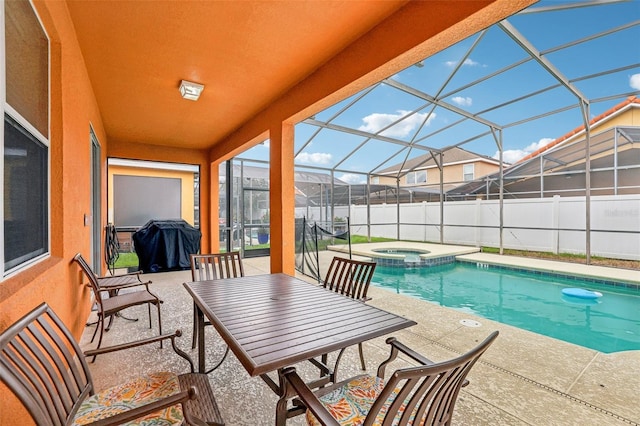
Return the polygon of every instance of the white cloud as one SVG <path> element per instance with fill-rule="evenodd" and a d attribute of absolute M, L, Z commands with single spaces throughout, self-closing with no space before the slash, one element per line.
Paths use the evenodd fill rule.
<path fill-rule="evenodd" d="M 632 88 L 636 90 L 640 90 L 640 74 L 635 74 L 631 76 L 630 79 L 629 83 L 631 87 Z"/>
<path fill-rule="evenodd" d="M 365 124 L 359 127 L 358 130 L 374 133 L 411 113 L 411 111 L 401 110 L 397 110 L 397 114 L 374 113 L 367 116 L 362 119 Z M 408 117 L 397 124 L 382 132 L 381 135 L 392 137 L 403 137 L 408 135 L 420 125 L 427 118 L 427 113 L 416 113 Z M 436 114 L 432 114 L 425 125 L 428 125 L 436 116 Z"/>
<path fill-rule="evenodd" d="M 541 138 L 539 142 L 534 142 L 522 149 L 510 150 L 505 150 L 503 154 L 503 160 L 505 163 L 514 164 L 519 160 L 527 155 L 532 153 L 545 146 L 551 142 L 556 139 L 548 138 Z M 499 159 L 499 151 L 496 151 L 493 157 L 495 159 Z"/>
<path fill-rule="evenodd" d="M 464 60 L 463 66 L 476 66 L 480 65 L 479 63 L 469 58 L 468 58 Z M 453 67 L 457 65 L 459 61 L 446 61 L 445 64 L 450 67 Z"/>
<path fill-rule="evenodd" d="M 366 183 L 366 179 L 365 176 L 360 174 L 345 173 L 338 177 L 338 179 L 339 179 L 350 184 L 362 184 Z"/>
<path fill-rule="evenodd" d="M 269 148 L 270 144 L 270 140 L 268 139 L 266 140 L 263 142 L 262 141 L 262 146 L 267 147 L 265 148 Z"/>
<path fill-rule="evenodd" d="M 296 160 L 302 163 L 312 164 L 316 164 L 325 165 L 330 163 L 332 159 L 332 154 L 328 153 L 312 153 L 302 152 L 296 156 Z"/>
<path fill-rule="evenodd" d="M 472 104 L 472 98 L 468 97 L 465 97 L 457 96 L 452 98 L 452 101 L 456 104 L 460 106 L 471 106 Z"/>

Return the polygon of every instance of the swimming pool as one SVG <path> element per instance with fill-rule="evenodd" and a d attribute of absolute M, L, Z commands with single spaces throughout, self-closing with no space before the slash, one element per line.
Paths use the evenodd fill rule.
<path fill-rule="evenodd" d="M 377 286 L 444 306 L 521 328 L 607 353 L 629 350 L 640 350 L 640 293 L 639 289 L 619 287 L 530 272 L 517 271 L 463 262 L 455 262 L 448 265 L 411 269 L 377 266 L 372 283 Z M 579 287 L 600 292 L 604 295 L 596 300 L 589 300 L 563 296 L 562 288 Z"/>

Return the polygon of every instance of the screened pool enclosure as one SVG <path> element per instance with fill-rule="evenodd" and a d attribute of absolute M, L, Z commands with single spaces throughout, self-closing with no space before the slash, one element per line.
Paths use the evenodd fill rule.
<path fill-rule="evenodd" d="M 295 130 L 296 216 L 328 223 L 347 217 L 351 218 L 351 233 L 367 236 L 587 254 L 638 259 L 640 251 L 640 102 L 636 97 L 640 92 L 640 1 L 542 1 L 502 21 L 296 124 Z M 233 167 L 221 166 L 221 236 L 236 241 L 231 245 L 253 244 L 255 229 L 264 226 L 268 213 L 268 140 L 232 160 Z M 471 166 L 457 176 L 448 175 L 447 153 L 458 147 L 497 163 L 495 171 L 486 174 L 474 173 Z"/>

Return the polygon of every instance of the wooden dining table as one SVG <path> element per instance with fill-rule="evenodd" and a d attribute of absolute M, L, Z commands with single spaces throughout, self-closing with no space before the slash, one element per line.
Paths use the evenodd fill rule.
<path fill-rule="evenodd" d="M 200 372 L 205 371 L 205 349 L 204 316 L 208 319 L 246 370 L 250 376 L 260 376 L 280 398 L 276 407 L 276 426 L 283 426 L 287 418 L 304 412 L 304 407 L 288 407 L 288 401 L 294 397 L 281 373 L 282 369 L 302 361 L 311 360 L 326 375 L 312 382 L 311 386 L 321 386 L 334 378 L 333 371 L 315 359 L 320 356 L 415 325 L 414 321 L 328 290 L 287 274 L 277 273 L 207 281 L 188 282 L 183 285 L 194 300 L 198 317 L 198 367 Z M 268 372 L 278 372 L 278 383 L 269 376 Z"/>

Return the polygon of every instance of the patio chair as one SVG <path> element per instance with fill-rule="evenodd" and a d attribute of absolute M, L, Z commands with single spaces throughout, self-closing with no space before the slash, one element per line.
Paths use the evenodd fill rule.
<path fill-rule="evenodd" d="M 125 344 L 86 352 L 87 356 L 127 349 L 163 340 L 170 339 L 173 350 L 190 364 L 191 372 L 179 375 L 168 372 L 155 372 L 97 393 L 94 386 L 87 362 L 78 344 L 60 319 L 47 304 L 43 303 L 5 330 L 0 336 L 0 379 L 19 399 L 37 425 L 85 424 L 100 420 L 102 425 L 117 425 L 132 420 L 144 418 L 144 424 L 154 424 L 179 425 L 185 422 L 191 425 L 224 425 L 213 393 L 206 375 L 195 373 L 193 362 L 186 353 L 176 347 L 175 338 L 181 335 L 181 331 Z"/>
<path fill-rule="evenodd" d="M 119 286 L 136 284 L 137 285 L 150 284 L 153 282 L 149 280 L 143 281 L 141 278 L 141 271 L 138 271 L 126 274 L 103 276 L 98 276 L 88 264 L 81 254 L 79 253 L 75 255 L 74 259 L 78 264 L 87 277 L 93 277 L 97 282 L 99 287 L 104 290 L 110 290 L 115 287 L 117 291 Z"/>
<path fill-rule="evenodd" d="M 294 367 L 289 367 L 283 371 L 283 377 L 298 395 L 298 399 L 307 406 L 306 419 L 308 424 L 315 426 L 322 424 L 330 426 L 359 424 L 364 426 L 397 424 L 404 425 L 450 425 L 455 405 L 460 389 L 468 384 L 466 377 L 477 360 L 498 336 L 498 331 L 494 331 L 479 345 L 465 354 L 453 359 L 435 363 L 412 350 L 392 337 L 386 341 L 391 347 L 390 357 L 379 366 L 376 376 L 362 375 L 318 390 L 313 392 L 298 375 Z M 388 380 L 384 379 L 386 366 L 395 359 L 400 351 L 420 365 L 395 370 Z"/>
<path fill-rule="evenodd" d="M 365 302 L 372 299 L 367 296 L 370 283 L 376 266 L 376 262 L 359 261 L 335 256 L 332 260 L 323 283 L 323 287 L 345 296 Z M 358 343 L 358 347 L 362 370 L 366 370 L 362 343 Z M 322 359 L 326 362 L 326 356 Z"/>
<path fill-rule="evenodd" d="M 244 277 L 244 270 L 239 251 L 231 252 L 207 254 L 192 254 L 190 258 L 192 277 L 192 281 L 204 281 L 240 277 Z M 196 347 L 196 343 L 198 335 L 198 318 L 196 312 L 196 307 L 194 303 L 192 345 L 192 349 Z M 207 374 L 219 367 L 222 363 L 228 354 L 229 350 L 227 345 L 224 354 L 219 362 L 213 367 L 206 371 Z M 205 319 L 205 326 L 212 325 L 209 321 Z"/>
<path fill-rule="evenodd" d="M 117 295 L 120 286 L 127 285 L 131 285 L 135 287 L 137 285 L 151 284 L 153 282 L 149 280 L 143 281 L 141 278 L 141 271 L 137 271 L 125 274 L 113 274 L 106 276 L 98 276 L 89 265 L 81 254 L 79 252 L 74 258 L 84 273 L 88 278 L 92 277 L 97 281 L 99 288 L 109 291 L 109 295 L 113 296 Z M 117 316 L 130 321 L 137 321 L 138 319 L 126 317 L 118 313 Z M 114 318 L 111 316 L 110 321 L 105 330 L 108 331 Z"/>
<path fill-rule="evenodd" d="M 92 289 L 97 307 L 97 317 L 96 328 L 90 341 L 93 342 L 98 331 L 100 332 L 97 348 L 101 346 L 104 331 L 108 331 L 115 315 L 128 308 L 141 305 L 148 305 L 149 321 L 149 328 L 152 328 L 151 311 L 151 305 L 156 305 L 158 317 L 159 334 L 162 334 L 162 327 L 160 306 L 162 302 L 157 296 L 149 290 L 150 281 L 146 282 L 141 281 L 137 275 L 127 275 L 107 277 L 97 277 L 79 252 L 73 259 L 80 267 L 89 280 L 88 286 Z M 109 317 L 109 325 L 105 327 L 105 321 Z M 125 289 L 132 289 L 134 291 L 120 292 Z M 137 287 L 143 287 L 143 289 L 134 289 Z M 162 349 L 162 340 L 159 345 Z M 106 292 L 109 297 L 104 297 Z"/>

